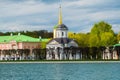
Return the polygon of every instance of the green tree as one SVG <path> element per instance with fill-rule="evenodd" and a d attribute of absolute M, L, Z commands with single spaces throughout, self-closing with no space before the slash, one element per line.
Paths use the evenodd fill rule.
<path fill-rule="evenodd" d="M 89 45 L 89 34 L 81 33 L 77 33 L 69 32 L 68 35 L 68 37 L 73 39 L 76 40 L 79 46 L 85 47 Z"/>
<path fill-rule="evenodd" d="M 116 38 L 113 33 L 109 32 L 105 32 L 101 34 L 101 45 L 104 46 L 108 46 L 112 45 L 116 43 Z"/>
<path fill-rule="evenodd" d="M 117 42 L 120 42 L 120 31 L 117 35 Z"/>
<path fill-rule="evenodd" d="M 91 47 L 95 47 L 100 46 L 100 42 L 99 44 L 100 40 L 97 34 L 90 34 L 89 45 Z"/>
<path fill-rule="evenodd" d="M 41 49 L 45 49 L 46 48 L 46 44 L 48 43 L 45 42 L 41 42 Z"/>
<path fill-rule="evenodd" d="M 116 44 L 116 38 L 114 33 L 112 29 L 112 26 L 109 24 L 103 21 L 96 23 L 91 30 L 90 41 L 90 45 L 91 47 L 94 46 L 92 47 L 97 46 L 95 47 L 104 46 L 109 46 L 114 44 L 115 42 Z"/>
<path fill-rule="evenodd" d="M 114 33 L 112 29 L 112 26 L 109 24 L 103 21 L 96 23 L 91 30 L 91 34 L 97 34 L 98 35 L 105 32 L 109 32 Z"/>

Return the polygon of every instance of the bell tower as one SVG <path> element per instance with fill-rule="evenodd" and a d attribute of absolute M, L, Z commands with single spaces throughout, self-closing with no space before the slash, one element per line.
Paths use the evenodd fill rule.
<path fill-rule="evenodd" d="M 59 7 L 59 12 L 58 25 L 54 27 L 54 38 L 67 38 L 68 34 L 67 33 L 68 29 L 67 26 L 62 23 L 62 10 L 61 3 Z"/>

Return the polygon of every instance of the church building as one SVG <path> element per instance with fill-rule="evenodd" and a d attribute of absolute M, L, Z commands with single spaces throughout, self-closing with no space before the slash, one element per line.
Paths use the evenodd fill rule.
<path fill-rule="evenodd" d="M 58 25 L 54 27 L 53 34 L 53 39 L 48 42 L 46 46 L 47 50 L 46 59 L 49 60 L 60 60 L 73 59 L 72 54 L 65 54 L 65 49 L 73 47 L 78 47 L 78 46 L 77 42 L 72 39 L 68 38 L 68 27 L 64 24 L 62 22 L 62 11 L 61 6 L 60 4 L 59 11 L 59 16 Z"/>

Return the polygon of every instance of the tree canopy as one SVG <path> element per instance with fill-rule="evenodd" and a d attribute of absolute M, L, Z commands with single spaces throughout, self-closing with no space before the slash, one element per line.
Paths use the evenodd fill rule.
<path fill-rule="evenodd" d="M 117 42 L 120 42 L 120 31 L 117 36 Z"/>
<path fill-rule="evenodd" d="M 105 32 L 109 32 L 113 33 L 112 26 L 109 24 L 103 21 L 99 22 L 95 24 L 94 25 L 92 29 L 91 30 L 91 34 L 99 34 L 97 35 L 104 33 Z"/>
<path fill-rule="evenodd" d="M 11 32 L 5 32 L 7 33 L 0 32 L 0 36 L 4 36 L 2 35 L 6 36 L 4 35 L 10 35 L 12 32 L 13 35 L 17 35 L 19 33 L 29 36 L 36 38 L 38 38 L 40 36 L 43 38 L 52 38 L 53 37 L 53 33 L 51 32 L 46 31 L 48 30 L 39 30 L 37 31 L 25 31 Z"/>
<path fill-rule="evenodd" d="M 89 34 L 87 33 L 88 34 L 82 33 L 74 33 L 70 32 L 69 35 L 70 38 L 73 38 L 78 42 L 79 46 L 85 47 L 83 46 L 93 47 L 108 46 L 110 46 L 116 43 L 117 41 L 116 36 L 113 30 L 112 31 L 112 26 L 109 24 L 103 21 L 102 21 L 100 22 L 99 22 L 93 25 L 93 26 L 90 33 Z M 120 35 L 118 35 L 118 40 L 120 40 Z"/>
<path fill-rule="evenodd" d="M 89 42 L 89 34 L 81 33 L 77 33 L 69 32 L 68 34 L 69 38 L 71 38 L 75 39 L 78 43 L 78 45 L 83 47 L 88 46 L 89 46 L 88 42 L 89 44 L 88 40 Z"/>
<path fill-rule="evenodd" d="M 91 41 L 91 39 L 90 39 L 90 44 L 94 45 L 94 46 L 109 46 L 112 45 L 116 43 L 116 38 L 113 30 L 112 30 L 112 26 L 109 24 L 103 21 L 97 23 L 93 26 L 93 28 L 91 29 L 91 35 L 90 38 L 92 37 L 95 36 L 95 38 L 93 39 L 92 40 L 94 40 L 96 42 L 92 43 L 93 41 Z M 96 40 L 96 41 L 95 40 Z M 97 44 L 97 45 L 96 45 Z"/>

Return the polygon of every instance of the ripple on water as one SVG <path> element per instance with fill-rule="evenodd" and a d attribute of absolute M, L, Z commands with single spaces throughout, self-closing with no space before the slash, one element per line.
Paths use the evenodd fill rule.
<path fill-rule="evenodd" d="M 67 64 L 66 63 L 60 64 L 57 63 L 53 64 L 40 64 L 36 63 L 32 64 L 31 62 L 31 64 L 27 64 L 23 63 L 24 64 L 0 64 L 0 80 L 120 80 L 120 67 L 119 69 L 120 65 L 119 63 L 96 63 L 92 64 L 92 63 L 90 64 L 84 63 L 80 64 L 82 63 L 74 64 L 75 63 Z"/>

